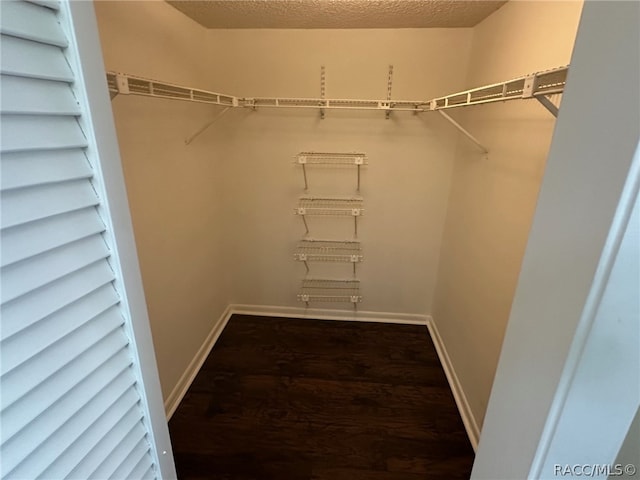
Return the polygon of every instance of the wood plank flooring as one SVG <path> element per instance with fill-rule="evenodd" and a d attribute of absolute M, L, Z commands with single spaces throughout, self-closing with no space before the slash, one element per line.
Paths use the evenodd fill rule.
<path fill-rule="evenodd" d="M 231 319 L 171 420 L 169 425 L 179 479 L 262 480 L 384 480 L 469 479 L 474 456 L 445 376 L 426 328 L 421 326 L 273 318 L 235 315 Z"/>

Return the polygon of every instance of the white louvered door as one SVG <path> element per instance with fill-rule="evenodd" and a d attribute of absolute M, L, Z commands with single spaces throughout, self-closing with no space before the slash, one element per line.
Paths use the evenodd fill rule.
<path fill-rule="evenodd" d="M 120 246 L 109 201 L 109 187 L 103 163 L 120 159 L 102 156 L 94 109 L 89 96 L 74 22 L 92 18 L 92 6 L 73 7 L 62 1 L 0 1 L 1 57 L 1 126 L 0 297 L 0 478 L 5 479 L 107 479 L 170 478 L 175 476 L 166 426 L 150 404 L 161 404 L 152 351 L 141 356 L 141 347 L 151 348 L 146 315 L 133 315 L 132 301 L 120 260 Z M 110 203 L 123 205 L 122 198 Z M 81 11 L 74 17 L 73 8 Z"/>

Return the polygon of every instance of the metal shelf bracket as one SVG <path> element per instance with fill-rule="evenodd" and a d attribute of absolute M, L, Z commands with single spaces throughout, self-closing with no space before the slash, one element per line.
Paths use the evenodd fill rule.
<path fill-rule="evenodd" d="M 535 96 L 536 100 L 538 100 L 553 116 L 557 118 L 559 111 L 558 107 L 555 105 L 553 103 L 547 96 L 543 95 L 538 95 L 540 96 Z"/>
<path fill-rule="evenodd" d="M 231 107 L 226 107 L 215 116 L 212 120 L 207 123 L 193 134 L 188 137 L 185 141 L 185 144 L 188 145 L 192 143 L 192 141 L 205 131 L 211 126 L 219 120 Z"/>
<path fill-rule="evenodd" d="M 450 116 L 442 110 L 436 110 L 457 129 L 462 133 L 472 142 L 484 153 L 487 154 L 489 153 L 488 149 L 481 144 L 475 137 Z"/>

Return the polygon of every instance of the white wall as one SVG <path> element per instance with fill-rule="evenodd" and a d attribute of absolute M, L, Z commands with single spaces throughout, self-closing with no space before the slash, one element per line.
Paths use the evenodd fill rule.
<path fill-rule="evenodd" d="M 112 103 L 145 291 L 164 399 L 169 395 L 227 304 L 226 281 L 220 265 L 222 226 L 219 162 L 216 152 L 202 144 L 185 145 L 184 140 L 208 121 L 216 113 L 216 107 L 196 105 L 172 101 L 129 96 L 115 98 Z M 206 30 L 163 2 L 101 1 L 95 3 L 106 69 L 202 88 L 208 87 L 209 64 L 202 61 L 205 56 Z"/>
<path fill-rule="evenodd" d="M 225 205 L 229 275 L 233 275 L 232 303 L 287 306 L 300 306 L 295 297 L 305 267 L 293 261 L 294 246 L 304 233 L 302 222 L 292 214 L 298 196 L 304 192 L 301 168 L 293 165 L 293 156 L 300 151 L 364 151 L 369 156 L 369 166 L 363 170 L 362 187 L 366 213 L 359 224 L 365 259 L 359 270 L 364 300 L 358 309 L 370 311 L 425 314 L 431 310 L 456 132 L 435 114 L 394 113 L 388 121 L 382 112 L 369 113 L 328 111 L 323 121 L 316 111 L 262 110 L 256 112 L 234 111 L 198 140 L 202 145 L 220 141 L 224 150 Z M 325 64 L 328 98 L 386 98 L 388 64 L 394 64 L 393 99 L 426 99 L 460 89 L 465 77 L 472 30 L 454 29 L 408 30 L 217 30 L 209 32 L 209 58 L 216 60 L 211 87 L 246 96 L 320 96 L 320 66 Z M 345 195 L 354 194 L 355 170 L 309 172 L 310 186 L 346 186 Z M 351 236 L 351 222 L 344 228 L 322 229 L 338 238 Z M 317 223 L 312 218 L 312 236 L 318 237 Z M 329 308 L 351 308 L 340 303 Z M 308 193 L 321 193 L 313 187 Z"/>
<path fill-rule="evenodd" d="M 527 478 L 564 368 L 565 362 L 581 318 L 639 138 L 640 126 L 640 21 L 640 5 L 636 2 L 585 2 L 568 81 L 552 144 L 505 337 L 472 477 L 479 479 Z M 607 97 L 607 101 L 597 101 L 598 92 L 606 91 L 618 93 Z"/>
<path fill-rule="evenodd" d="M 433 315 L 463 389 L 476 424 L 482 425 L 526 243 L 555 123 L 554 117 L 536 101 L 485 105 L 451 113 L 491 151 L 486 157 L 465 139 L 461 139 L 455 162 L 434 304 Z M 467 87 L 497 82 L 569 63 L 581 8 L 581 2 L 516 2 L 508 3 L 474 28 Z"/>

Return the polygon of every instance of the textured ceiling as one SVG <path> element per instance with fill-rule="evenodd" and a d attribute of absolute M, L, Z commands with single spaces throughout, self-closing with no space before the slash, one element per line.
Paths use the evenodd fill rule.
<path fill-rule="evenodd" d="M 463 0 L 210 0 L 206 1 L 190 0 L 166 0 L 174 7 L 205 27 L 210 28 L 296 28 L 304 29 L 318 28 L 427 28 L 438 27 L 449 28 L 474 26 L 503 5 L 507 1 Z"/>

